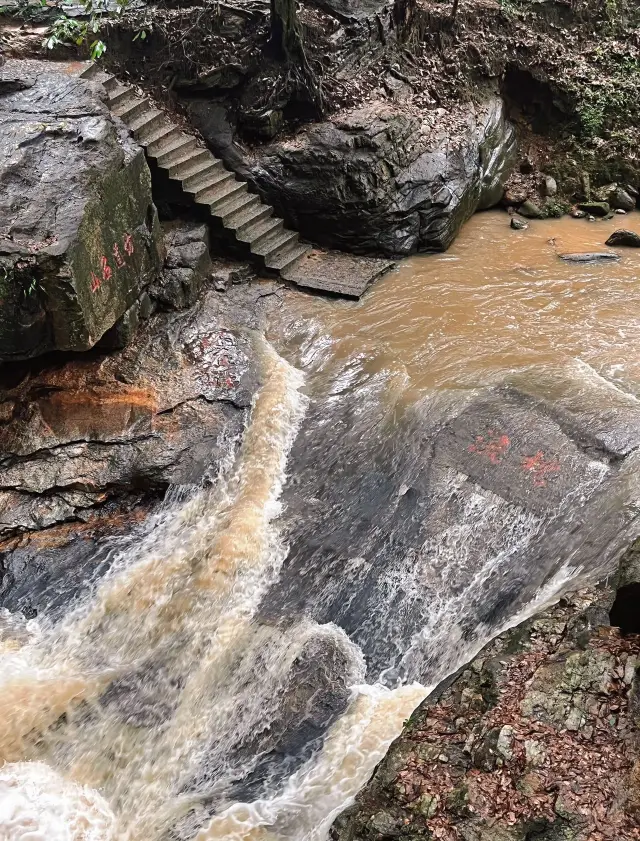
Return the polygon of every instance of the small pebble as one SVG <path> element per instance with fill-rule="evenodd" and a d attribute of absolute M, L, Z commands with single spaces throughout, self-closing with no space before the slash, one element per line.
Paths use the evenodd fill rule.
<path fill-rule="evenodd" d="M 597 221 L 595 216 L 591 215 L 587 215 L 587 221 L 591 222 L 595 222 Z"/>
<path fill-rule="evenodd" d="M 620 208 L 616 209 L 615 208 L 615 213 L 619 215 L 626 215 L 626 211 Z"/>

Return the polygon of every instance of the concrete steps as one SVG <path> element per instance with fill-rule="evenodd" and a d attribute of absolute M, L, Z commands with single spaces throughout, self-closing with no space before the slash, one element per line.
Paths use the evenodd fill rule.
<path fill-rule="evenodd" d="M 226 169 L 222 161 L 217 158 L 192 135 L 181 130 L 168 115 L 155 107 L 151 101 L 93 64 L 81 73 L 82 78 L 100 82 L 108 95 L 108 105 L 112 113 L 124 122 L 150 158 L 198 204 L 206 208 L 209 214 L 238 244 L 260 268 L 281 275 L 296 267 L 298 263 L 311 249 L 311 245 L 301 242 L 297 233 L 285 228 L 283 220 L 274 216 L 273 208 L 263 203 L 257 195 L 248 193 L 248 185 Z"/>

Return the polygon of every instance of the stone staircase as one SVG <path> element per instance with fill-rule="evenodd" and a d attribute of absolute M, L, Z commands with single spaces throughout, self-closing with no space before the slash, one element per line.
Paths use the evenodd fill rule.
<path fill-rule="evenodd" d="M 248 184 L 240 180 L 194 136 L 182 131 L 165 112 L 156 108 L 150 100 L 118 81 L 116 77 L 103 71 L 96 64 L 92 64 L 79 75 L 83 78 L 100 82 L 108 94 L 108 105 L 112 113 L 127 125 L 148 156 L 198 204 L 206 208 L 209 214 L 251 257 L 260 269 L 264 269 L 288 279 L 288 273 L 296 274 L 299 262 L 313 247 L 309 244 L 300 242 L 298 233 L 286 228 L 282 219 L 275 216 L 272 207 L 262 202 L 259 196 L 248 192 Z"/>

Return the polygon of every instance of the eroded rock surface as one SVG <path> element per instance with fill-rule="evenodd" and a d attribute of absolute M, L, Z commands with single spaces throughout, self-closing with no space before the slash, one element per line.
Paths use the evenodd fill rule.
<path fill-rule="evenodd" d="M 89 519 L 95 509 L 114 496 L 199 482 L 208 469 L 214 469 L 228 439 L 239 433 L 259 375 L 249 333 L 243 329 L 258 326 L 261 296 L 274 290 L 270 283 L 235 288 L 225 296 L 210 290 L 194 308 L 180 313 L 158 313 L 143 325 L 132 344 L 122 351 L 49 363 L 38 373 L 17 369 L 11 372 L 16 383 L 2 392 L 0 434 L 0 532 L 6 536 L 44 528 L 64 521 Z"/>
<path fill-rule="evenodd" d="M 619 629 L 610 627 L 608 612 L 614 597 L 610 590 L 583 592 L 498 638 L 452 680 L 445 682 L 417 709 L 358 799 L 336 822 L 330 835 L 336 841 L 432 838 L 471 841 L 585 841 L 589 839 L 630 839 L 639 837 L 640 687 L 640 636 L 621 636 Z"/>
<path fill-rule="evenodd" d="M 502 101 L 493 97 L 480 105 L 465 105 L 452 112 L 416 112 L 377 102 L 345 113 L 327 122 L 307 128 L 294 137 L 259 150 L 256 159 L 246 163 L 246 175 L 294 228 L 312 240 L 331 247 L 362 252 L 367 251 L 406 255 L 416 251 L 445 250 L 474 210 L 490 207 L 500 201 L 504 184 L 515 157 L 515 136 L 512 126 L 507 122 Z"/>
<path fill-rule="evenodd" d="M 282 528 L 290 551 L 260 610 L 273 621 L 295 614 L 340 625 L 364 652 L 370 679 L 417 681 L 425 685 L 437 682 L 461 661 L 466 646 L 481 634 L 496 631 L 531 603 L 564 566 L 605 567 L 637 536 L 639 525 L 633 505 L 639 435 L 638 410 L 632 398 L 614 395 L 595 384 L 576 388 L 564 383 L 555 390 L 553 401 L 532 382 L 469 392 L 443 392 L 403 411 L 393 411 L 375 397 L 379 381 L 354 364 L 336 378 L 334 390 L 311 405 L 288 459 L 294 480 L 284 488 Z M 354 405 L 352 388 L 362 397 Z"/>
<path fill-rule="evenodd" d="M 151 194 L 151 179 L 143 151 L 130 139 L 123 125 L 113 119 L 91 84 L 78 78 L 68 65 L 48 62 L 8 60 L 0 69 L 0 259 L 0 359 L 25 359 L 54 350 L 88 350 L 133 306 L 161 266 L 159 228 Z"/>

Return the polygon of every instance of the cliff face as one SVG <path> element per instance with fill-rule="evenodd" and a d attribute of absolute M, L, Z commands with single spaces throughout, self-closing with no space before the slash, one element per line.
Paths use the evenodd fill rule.
<path fill-rule="evenodd" d="M 601 841 L 640 838 L 640 625 L 637 596 L 640 567 L 633 549 L 623 561 L 617 592 L 606 587 L 580 593 L 494 640 L 468 667 L 433 693 L 415 712 L 355 804 L 338 818 L 332 830 L 333 841 L 435 838 L 450 841 Z"/>

